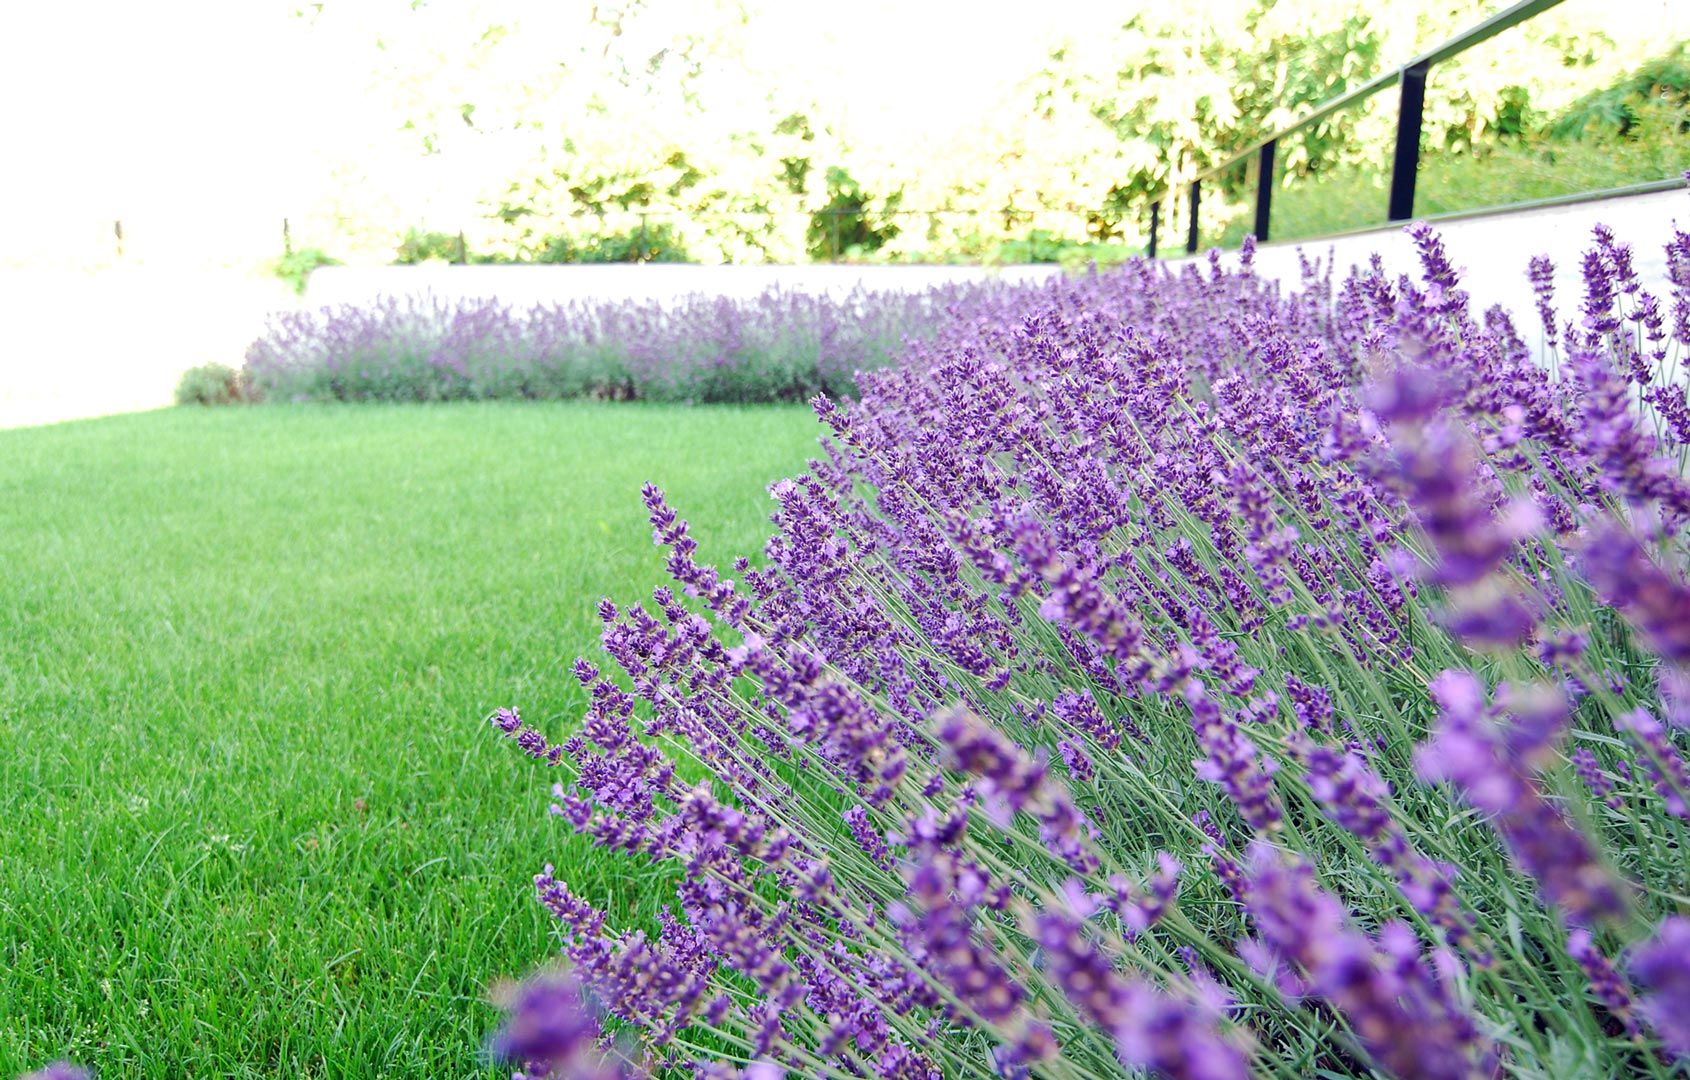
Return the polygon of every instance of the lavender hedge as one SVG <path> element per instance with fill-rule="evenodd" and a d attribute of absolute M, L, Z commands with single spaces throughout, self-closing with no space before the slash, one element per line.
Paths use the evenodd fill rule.
<path fill-rule="evenodd" d="M 1545 262 L 1533 263 L 1548 351 L 1532 356 L 1508 312 L 1474 312 L 1433 231 L 1418 227 L 1419 279 L 1371 270 L 1282 292 L 1243 268 L 1145 265 L 977 301 L 894 368 L 865 378 L 860 404 L 815 403 L 828 435 L 808 474 L 772 485 L 777 529 L 764 568 L 701 566 L 687 526 L 654 487 L 644 495 L 675 586 L 627 608 L 600 603 L 610 674 L 583 658 L 573 672 L 591 700 L 578 730 L 559 741 L 507 709 L 492 724 L 557 776 L 552 813 L 602 847 L 667 868 L 675 901 L 658 926 L 621 928 L 547 869 L 534 883 L 562 938 L 562 965 L 519 987 L 494 1050 L 529 1076 L 1104 1077 L 1139 1071 L 1197 1080 L 1258 1076 L 1682 1076 L 1690 1053 L 1690 583 L 1689 416 L 1680 364 L 1690 352 L 1690 234 L 1670 235 L 1671 297 L 1641 289 L 1626 245 L 1598 229 L 1576 316 L 1558 314 Z"/>
<path fill-rule="evenodd" d="M 676 302 L 579 300 L 533 308 L 514 307 L 493 299 L 383 298 L 369 306 L 345 305 L 278 314 L 247 352 L 245 373 L 253 394 L 271 401 L 431 401 L 473 399 L 552 399 L 582 397 L 712 402 L 804 401 L 821 393 L 835 398 L 856 393 L 856 372 L 884 366 L 902 353 L 905 340 L 930 336 L 952 308 L 1009 291 L 1014 286 L 988 282 L 944 285 L 913 293 L 855 290 L 840 298 L 773 288 L 750 300 L 690 296 Z"/>

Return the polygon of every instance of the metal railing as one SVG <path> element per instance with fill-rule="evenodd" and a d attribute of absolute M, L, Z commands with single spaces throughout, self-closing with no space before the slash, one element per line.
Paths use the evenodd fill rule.
<path fill-rule="evenodd" d="M 1279 142 L 1345 108 L 1400 83 L 1401 90 L 1395 130 L 1386 222 L 1404 221 L 1414 217 L 1415 189 L 1419 165 L 1422 122 L 1428 74 L 1434 65 L 1450 59 L 1562 3 L 1564 0 L 1522 0 L 1401 66 L 1381 74 L 1358 87 L 1323 102 L 1294 123 L 1236 153 L 1227 160 L 1198 174 L 1185 185 L 1188 202 L 1186 253 L 1195 255 L 1199 246 L 1200 209 L 1204 182 L 1255 157 L 1257 161 L 1253 232 L 1258 242 L 1266 242 L 1270 234 L 1275 155 Z M 1150 203 L 1148 255 L 1155 258 L 1163 201 L 1174 196 L 1174 187 Z"/>

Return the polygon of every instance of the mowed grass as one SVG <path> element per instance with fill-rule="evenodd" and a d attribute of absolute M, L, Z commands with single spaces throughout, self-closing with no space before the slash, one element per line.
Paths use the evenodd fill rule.
<path fill-rule="evenodd" d="M 585 705 L 567 667 L 598 646 L 597 598 L 643 599 L 665 579 L 638 494 L 646 479 L 664 486 L 713 561 L 759 552 L 769 529 L 766 484 L 803 466 L 819 429 L 802 407 L 698 408 L 579 404 L 176 410 L 0 434 L 0 1079 L 67 1055 L 111 1078 L 209 1076 L 450 1077 L 486 1072 L 478 1048 L 496 1018 L 484 995 L 493 979 L 524 972 L 553 948 L 528 880 L 548 860 L 591 901 L 649 920 L 665 892 L 629 862 L 590 851 L 546 812 L 548 774 L 492 735 L 482 718 L 507 703 L 562 733 Z"/>

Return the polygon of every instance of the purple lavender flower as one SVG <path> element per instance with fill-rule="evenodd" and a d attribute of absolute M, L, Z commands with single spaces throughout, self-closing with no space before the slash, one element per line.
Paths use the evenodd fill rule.
<path fill-rule="evenodd" d="M 1007 1024 L 1020 1015 L 1025 992 L 989 949 L 984 948 L 975 936 L 976 909 L 990 901 L 988 880 L 983 872 L 948 849 L 962 836 L 962 824 L 934 829 L 930 824 L 918 827 L 910 842 L 914 864 L 908 876 L 908 891 L 916 911 L 898 902 L 887 911 L 916 967 L 932 971 L 972 1010 L 989 1024 Z"/>
<path fill-rule="evenodd" d="M 1536 507 L 1526 499 L 1503 504 L 1499 514 L 1493 510 L 1494 497 L 1486 497 L 1490 485 L 1481 475 L 1471 437 L 1446 420 L 1429 420 L 1410 426 L 1399 423 L 1393 426 L 1394 476 L 1435 549 L 1436 559 L 1430 574 L 1432 581 L 1449 586 L 1472 586 L 1493 573 L 1520 540 L 1537 530 L 1541 519 Z M 1398 379 L 1416 379 L 1418 373 L 1404 373 Z"/>
<path fill-rule="evenodd" d="M 65 1060 L 49 1064 L 41 1070 L 24 1075 L 20 1080 L 92 1080 L 92 1073 Z"/>
<path fill-rule="evenodd" d="M 540 732 L 524 723 L 515 708 L 500 708 L 489 718 L 492 726 L 510 739 L 528 756 L 554 766 L 561 762 L 564 752 L 564 746 L 551 744 Z"/>
<path fill-rule="evenodd" d="M 1639 1000 L 1638 1009 L 1670 1052 L 1684 1059 L 1690 1059 L 1690 918 L 1674 916 L 1662 920 L 1651 939 L 1632 951 L 1628 968 L 1639 987 L 1646 992 Z"/>
<path fill-rule="evenodd" d="M 1613 724 L 1634 743 L 1638 753 L 1638 762 L 1645 777 L 1649 779 L 1664 802 L 1668 813 L 1678 818 L 1690 820 L 1690 768 L 1672 744 L 1666 729 L 1645 709 L 1639 708 L 1616 717 Z"/>
<path fill-rule="evenodd" d="M 892 856 L 883 836 L 869 822 L 866 808 L 859 806 L 848 809 L 844 814 L 843 818 L 856 842 L 873 864 L 883 870 L 890 870 L 892 865 Z"/>
<path fill-rule="evenodd" d="M 1433 739 L 1422 746 L 1416 760 L 1420 776 L 1427 781 L 1449 780 L 1469 802 L 1486 815 L 1522 870 L 1536 880 L 1546 899 L 1562 907 L 1574 922 L 1584 924 L 1625 913 L 1625 894 L 1599 859 L 1591 842 L 1549 802 L 1535 780 L 1525 774 L 1495 720 L 1487 714 L 1482 687 L 1470 673 L 1446 670 L 1434 679 L 1429 690 L 1442 711 Z M 1532 741 L 1541 745 L 1542 735 Z"/>
<path fill-rule="evenodd" d="M 586 1002 L 583 986 L 570 973 L 536 975 L 509 991 L 503 1006 L 507 1019 L 489 1044 L 497 1061 L 519 1067 L 531 1080 L 621 1080 L 638 1074 L 624 1063 L 598 1048 L 599 1023 Z"/>
<path fill-rule="evenodd" d="M 1621 797 L 1615 792 L 1612 780 L 1602 771 L 1600 763 L 1593 751 L 1586 747 L 1579 747 L 1569 755 L 1576 774 L 1589 790 L 1593 796 L 1611 809 L 1619 810 L 1623 804 Z"/>
<path fill-rule="evenodd" d="M 1174 1080 L 1233 1080 L 1251 1075 L 1242 1051 L 1221 1033 L 1217 1013 L 1201 1004 L 1179 1001 L 1144 984 L 1120 976 L 1094 942 L 1088 939 L 1080 922 L 1071 917 L 1049 911 L 1036 919 L 1036 937 L 1054 981 L 1084 1018 L 1112 1034 L 1122 1061 Z"/>
<path fill-rule="evenodd" d="M 942 713 L 936 721 L 933 733 L 945 751 L 942 761 L 945 767 L 977 777 L 988 798 L 1001 800 L 1009 812 L 1024 810 L 1043 792 L 1046 770 L 1042 763 L 1032 761 L 1017 747 L 971 712 L 958 708 Z"/>
<path fill-rule="evenodd" d="M 1228 850 L 1226 838 L 1207 811 L 1200 811 L 1190 819 L 1206 837 L 1199 850 L 1210 860 L 1210 865 L 1229 893 L 1236 900 L 1242 901 L 1246 890 L 1244 869 Z"/>
<path fill-rule="evenodd" d="M 1546 256 L 1539 255 L 1532 258 L 1529 264 L 1529 277 L 1536 300 L 1536 306 L 1543 330 L 1545 343 L 1550 348 L 1554 348 L 1557 342 L 1557 319 L 1554 303 L 1554 282 L 1555 264 Z"/>
<path fill-rule="evenodd" d="M 1443 930 L 1450 945 L 1465 949 L 1478 963 L 1489 964 L 1490 954 L 1477 943 L 1473 921 L 1456 896 L 1447 872 L 1412 847 L 1389 803 L 1390 787 L 1356 752 L 1341 752 L 1325 746 L 1309 746 L 1302 755 L 1311 792 L 1327 815 L 1362 841 L 1373 859 L 1393 872 L 1405 897 L 1430 922 Z"/>
<path fill-rule="evenodd" d="M 1088 783 L 1095 779 L 1096 773 L 1095 764 L 1085 752 L 1081 745 L 1072 740 L 1064 739 L 1058 741 L 1058 750 L 1072 780 L 1078 783 Z"/>
<path fill-rule="evenodd" d="M 1623 977 L 1603 953 L 1597 948 L 1590 932 L 1583 928 L 1576 928 L 1568 934 L 1568 953 L 1584 973 L 1592 993 L 1608 1012 L 1623 1025 L 1627 1032 L 1635 1035 L 1641 1033 L 1633 1013 L 1633 997 L 1630 988 Z"/>
<path fill-rule="evenodd" d="M 703 562 L 692 530 L 655 486 L 641 493 L 671 584 L 637 605 L 601 605 L 606 668 L 575 666 L 588 708 L 559 748 L 512 712 L 494 715 L 495 732 L 570 771 L 551 802 L 562 821 L 602 849 L 665 866 L 675 900 L 645 932 L 620 930 L 547 871 L 534 884 L 574 969 L 651 1068 L 744 1080 L 742 1065 L 928 1080 L 966 1059 L 1013 1076 L 1125 1067 L 1170 1075 L 1237 1076 L 1247 1060 L 1224 1017 L 1236 995 L 1264 1064 L 1420 1076 L 1486 1075 L 1499 1064 L 1478 1018 L 1528 1071 L 1544 1071 L 1543 1048 L 1586 1043 L 1587 1022 L 1515 975 L 1566 948 L 1609 1032 L 1627 1020 L 1671 1038 L 1673 981 L 1656 945 L 1632 952 L 1630 987 L 1601 944 L 1684 891 L 1670 859 L 1631 857 L 1634 837 L 1669 846 L 1679 824 L 1639 781 L 1681 799 L 1673 632 L 1690 490 L 1679 475 L 1669 364 L 1690 341 L 1690 235 L 1669 242 L 1672 302 L 1651 304 L 1623 243 L 1599 235 L 1587 325 L 1554 324 L 1551 267 L 1533 265 L 1541 316 L 1565 362 L 1543 366 L 1501 309 L 1475 314 L 1436 235 L 1417 229 L 1424 278 L 1390 278 L 1380 261 L 1338 285 L 1318 270 L 1300 287 L 1275 287 L 1220 263 L 1168 273 L 1146 264 L 1010 293 L 959 310 L 893 367 L 862 376 L 858 400 L 813 402 L 826 439 L 807 473 L 770 485 L 775 529 L 757 566 L 741 559 L 728 578 Z M 1452 648 L 1437 620 L 1503 678 L 1490 701 L 1476 676 L 1448 672 L 1431 687 L 1439 710 L 1417 765 L 1446 791 L 1399 787 L 1424 710 L 1415 683 Z M 754 317 L 728 304 L 693 329 L 701 368 L 726 370 L 749 353 Z M 447 388 L 480 378 L 476 320 L 463 321 L 432 377 Z M 1478 828 L 1555 910 L 1537 910 L 1513 872 L 1441 862 L 1473 851 Z M 1624 814 L 1601 813 L 1600 846 L 1559 799 L 1573 777 Z M 1608 690 L 1647 712 L 1616 722 L 1632 752 L 1589 727 Z M 1576 571 L 1663 656 L 1654 680 Z M 1215 820 L 1233 814 L 1228 830 L 1300 850 L 1272 861 L 1256 843 L 1248 872 Z M 738 1060 L 688 1063 L 697 1026 L 718 1028 Z M 630 380 L 660 379 L 667 331 L 634 349 Z M 1616 1068 L 1640 1051 L 1606 1039 L 1590 1044 L 1595 1068 Z M 1330 858 L 1334 839 L 1374 860 L 1384 875 Z M 1243 931 L 1236 952 L 1266 983 L 1211 952 Z M 1205 857 L 1228 891 L 1180 872 Z M 1561 759 L 1576 700 L 1580 747 Z M 1608 859 L 1639 874 L 1635 891 L 1610 872 Z M 1331 894 L 1315 887 L 1311 866 L 1331 867 Z M 638 334 L 637 319 L 593 332 Z"/>
<path fill-rule="evenodd" d="M 1629 532 L 1612 525 L 1595 533 L 1583 548 L 1580 561 L 1588 579 L 1603 600 L 1619 610 L 1641 633 L 1646 643 L 1663 658 L 1680 663 L 1690 661 L 1690 587 L 1651 560 Z"/>
<path fill-rule="evenodd" d="M 1324 687 L 1305 683 L 1292 673 L 1286 673 L 1286 688 L 1291 699 L 1294 713 L 1299 723 L 1306 729 L 1314 733 L 1328 735 L 1333 733 L 1334 711 L 1330 692 Z"/>
<path fill-rule="evenodd" d="M 1157 868 L 1143 886 L 1135 886 L 1120 875 L 1112 875 L 1109 882 L 1111 892 L 1106 905 L 1120 918 L 1129 938 L 1134 938 L 1152 928 L 1175 903 L 1183 868 L 1180 862 L 1166 851 L 1157 851 Z"/>
<path fill-rule="evenodd" d="M 1473 1022 L 1421 961 L 1413 933 L 1397 923 L 1375 941 L 1346 925 L 1342 905 L 1315 885 L 1310 869 L 1258 840 L 1252 844 L 1247 907 L 1267 949 L 1296 965 L 1307 979 L 1310 989 L 1339 1009 L 1371 1057 L 1395 1077 L 1460 1080 L 1494 1071 L 1495 1055 Z"/>
<path fill-rule="evenodd" d="M 1192 680 L 1185 684 L 1183 692 L 1192 714 L 1192 727 L 1207 757 L 1195 763 L 1198 777 L 1218 784 L 1226 791 L 1245 819 L 1254 829 L 1270 832 L 1278 828 L 1283 818 L 1283 811 L 1271 779 L 1278 766 L 1271 760 L 1261 756 L 1255 745 L 1242 731 L 1236 722 L 1226 717 L 1198 681 Z"/>
<path fill-rule="evenodd" d="M 1005 824 L 1015 812 L 1028 811 L 1039 821 L 1041 837 L 1050 849 L 1076 870 L 1088 871 L 1096 866 L 1096 859 L 1089 849 L 1089 831 L 1067 794 L 1048 781 L 1044 761 L 1032 759 L 973 713 L 958 707 L 939 714 L 934 733 L 944 751 L 942 760 L 946 767 L 977 776 L 988 815 Z"/>

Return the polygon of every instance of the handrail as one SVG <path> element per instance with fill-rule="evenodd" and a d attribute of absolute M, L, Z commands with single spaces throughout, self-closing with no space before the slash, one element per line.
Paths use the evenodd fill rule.
<path fill-rule="evenodd" d="M 1398 83 L 1409 68 L 1425 68 L 1451 58 L 1559 4 L 1565 0 L 1521 0 L 1492 17 L 1398 67 L 1382 74 L 1354 89 L 1325 101 L 1287 127 L 1248 146 L 1223 163 L 1199 173 L 1197 179 L 1204 179 L 1217 175 L 1260 150 L 1269 142 L 1274 142 L 1296 133 L 1331 114 Z"/>
<path fill-rule="evenodd" d="M 1254 230 L 1258 242 L 1268 240 L 1271 213 L 1272 173 L 1278 140 L 1291 136 L 1335 112 L 1399 83 L 1403 86 L 1396 131 L 1387 222 L 1412 218 L 1426 80 L 1430 68 L 1554 7 L 1564 0 L 1520 0 L 1512 5 L 1411 60 L 1322 103 L 1290 125 L 1246 147 L 1222 163 L 1208 168 L 1182 184 L 1164 186 L 1151 202 L 1149 257 L 1155 257 L 1161 204 L 1179 185 L 1189 188 L 1189 216 L 1185 248 L 1189 254 L 1197 252 L 1202 182 L 1227 171 L 1255 154 L 1261 160 L 1257 182 Z"/>

